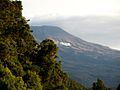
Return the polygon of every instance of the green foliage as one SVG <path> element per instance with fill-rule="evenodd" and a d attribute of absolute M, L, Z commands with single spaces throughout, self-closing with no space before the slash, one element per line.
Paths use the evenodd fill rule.
<path fill-rule="evenodd" d="M 86 90 L 83 86 L 79 84 L 74 81 L 70 80 L 68 76 L 62 71 L 61 67 L 61 63 L 57 61 L 57 53 L 58 49 L 57 45 L 53 41 L 49 39 L 43 40 L 40 44 L 36 43 L 36 42 L 31 33 L 31 32 L 30 28 L 25 19 L 22 15 L 22 8 L 21 1 L 0 0 L 0 90 Z"/>
<path fill-rule="evenodd" d="M 5 0 L 1 0 L 0 3 L 0 89 L 3 90 L 67 90 L 67 82 L 68 78 L 66 74 L 61 70 L 61 66 L 59 64 L 56 60 L 58 48 L 56 44 L 51 40 L 47 39 L 42 42 L 39 44 L 37 44 L 31 33 L 31 31 L 29 25 L 28 26 L 27 22 L 23 16 L 22 18 L 22 8 L 21 1 L 15 1 Z"/>
<path fill-rule="evenodd" d="M 39 54 L 42 55 L 49 56 L 55 58 L 56 54 L 58 50 L 57 45 L 56 47 L 56 43 L 55 45 L 54 42 L 52 40 L 48 39 L 45 40 L 40 43 L 41 48 L 40 52 L 43 52 Z"/>
<path fill-rule="evenodd" d="M 41 49 L 38 50 L 38 54 L 36 56 L 37 59 L 34 61 L 32 62 L 38 65 L 39 67 L 40 65 L 40 69 L 41 69 L 39 73 L 39 74 L 42 78 L 43 88 L 43 90 L 49 90 L 47 89 L 52 90 L 65 90 L 67 87 L 67 79 L 68 79 L 66 74 L 62 72 L 64 71 L 61 70 L 61 68 L 60 64 L 56 61 L 57 53 L 58 49 L 56 44 L 51 40 L 49 39 L 45 39 L 47 40 L 43 40 L 38 47 Z"/>
<path fill-rule="evenodd" d="M 72 80 L 70 80 L 68 76 L 62 71 L 60 62 L 57 62 L 57 54 L 58 48 L 56 44 L 52 40 L 48 39 L 44 40 L 39 44 L 37 44 L 31 33 L 31 30 L 24 17 L 22 17 L 22 8 L 21 1 L 20 1 L 0 0 L 0 90 L 86 90 L 83 86 L 76 82 Z M 108 89 L 104 86 L 104 83 L 100 80 L 98 80 L 97 83 L 93 83 L 93 90 L 104 90 Z M 118 89 L 116 90 L 119 90 L 119 86 Z"/>
<path fill-rule="evenodd" d="M 4 66 L 0 64 L 0 77 L 1 75 L 0 80 L 0 90 L 26 90 L 25 84 L 22 78 L 23 77 L 18 77 L 14 76 L 8 67 L 4 67 Z"/>
<path fill-rule="evenodd" d="M 14 30 L 12 29 L 16 29 L 13 27 L 17 27 L 17 21 L 21 19 L 19 18 L 22 18 L 21 13 L 22 8 L 21 3 L 20 1 L 15 1 L 13 2 L 9 0 L 0 0 L 0 25 L 1 33 L 7 34 L 5 33 L 10 33 Z"/>
<path fill-rule="evenodd" d="M 36 42 L 31 33 L 31 30 L 24 17 L 22 17 L 22 8 L 21 1 L 0 0 L 0 90 L 86 90 L 83 86 L 72 80 L 70 80 L 66 73 L 63 72 L 61 68 L 61 62 L 57 62 L 57 55 L 58 49 L 57 45 L 53 41 L 49 39 L 43 40 L 40 44 L 36 43 Z M 99 81 L 93 86 L 93 90 L 105 90 L 105 86 L 101 80 L 97 80 Z"/>
<path fill-rule="evenodd" d="M 68 90 L 86 90 L 86 88 L 75 81 L 70 79 L 68 83 Z"/>
<path fill-rule="evenodd" d="M 8 52 L 8 48 L 6 44 L 4 42 L 0 41 L 0 53 L 1 59 L 5 57 L 5 56 Z"/>
<path fill-rule="evenodd" d="M 92 90 L 110 90 L 110 88 L 106 88 L 103 81 L 99 79 L 98 78 L 97 82 L 93 83 L 93 85 Z"/>
<path fill-rule="evenodd" d="M 39 75 L 36 74 L 36 72 L 31 72 L 33 71 L 28 70 L 27 74 L 24 76 L 24 79 L 27 85 L 27 89 L 28 88 L 31 90 L 31 89 L 34 90 L 42 90 L 41 80 L 39 76 Z"/>

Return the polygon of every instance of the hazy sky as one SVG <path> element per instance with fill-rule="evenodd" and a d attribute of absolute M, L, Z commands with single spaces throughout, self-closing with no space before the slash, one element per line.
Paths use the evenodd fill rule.
<path fill-rule="evenodd" d="M 120 0 L 21 0 L 23 1 L 23 5 L 24 11 L 23 9 L 23 14 L 26 18 L 30 18 L 31 20 L 31 24 L 34 25 L 45 25 L 43 24 L 50 25 L 54 25 L 62 27 L 62 28 L 71 33 L 85 40 L 97 43 L 101 43 L 99 44 L 110 46 L 110 47 L 120 49 L 120 26 Z"/>
<path fill-rule="evenodd" d="M 120 0 L 23 0 L 24 10 L 23 12 L 25 16 L 31 17 L 38 16 L 44 16 L 44 15 L 49 17 L 61 15 L 66 16 L 80 16 L 97 15 L 110 16 L 119 15 L 120 13 Z"/>

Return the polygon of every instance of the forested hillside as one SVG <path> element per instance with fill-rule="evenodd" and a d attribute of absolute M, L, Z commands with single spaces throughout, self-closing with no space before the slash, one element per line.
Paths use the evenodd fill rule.
<path fill-rule="evenodd" d="M 58 49 L 57 45 L 53 41 L 49 39 L 43 40 L 40 44 L 36 42 L 34 38 L 31 33 L 32 31 L 31 32 L 29 25 L 26 23 L 30 20 L 26 20 L 22 15 L 22 3 L 21 1 L 1 0 L 0 1 L 0 90 L 86 90 L 86 88 L 75 81 L 71 80 L 66 73 L 63 72 L 61 68 L 61 62 L 57 60 L 58 56 L 58 54 L 57 56 Z M 107 90 L 107 89 L 104 85 L 104 83 L 100 80 L 99 80 L 95 83 L 93 83 L 93 87 L 89 90 Z"/>
<path fill-rule="evenodd" d="M 57 54 L 58 48 L 55 43 L 51 40 L 47 39 L 43 41 L 39 44 L 35 41 L 31 33 L 31 31 L 29 25 L 28 26 L 27 21 L 22 15 L 22 6 L 21 1 L 20 1 L 0 0 L 0 90 L 69 90 L 85 90 L 85 88 L 84 87 L 69 79 L 66 73 L 63 72 L 61 68 L 61 62 L 57 61 Z M 76 85 L 78 86 L 74 86 L 74 84 Z"/>

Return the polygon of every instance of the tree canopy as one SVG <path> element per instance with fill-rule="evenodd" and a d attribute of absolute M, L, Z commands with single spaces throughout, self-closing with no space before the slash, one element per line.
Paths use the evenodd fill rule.
<path fill-rule="evenodd" d="M 61 68 L 61 64 L 57 60 L 57 54 L 58 48 L 56 44 L 52 40 L 48 39 L 44 40 L 39 44 L 35 41 L 34 37 L 32 36 L 30 27 L 27 23 L 27 21 L 22 15 L 22 5 L 21 1 L 1 0 L 0 1 L 0 90 L 68 90 L 69 88 L 68 81 L 69 83 L 69 78 L 66 73 L 63 72 Z M 78 90 L 81 90 L 80 87 Z M 82 89 L 82 90 L 86 90 L 84 89 L 86 88 Z"/>

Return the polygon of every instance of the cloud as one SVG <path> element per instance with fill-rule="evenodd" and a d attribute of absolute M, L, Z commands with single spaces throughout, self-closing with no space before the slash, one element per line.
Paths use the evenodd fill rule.
<path fill-rule="evenodd" d="M 112 47 L 116 48 L 120 48 L 120 47 L 118 47 L 120 44 L 120 39 L 119 41 L 120 35 L 120 18 L 116 17 L 112 17 L 98 16 L 100 17 L 96 16 L 90 16 L 86 17 L 58 17 L 51 19 L 46 20 L 42 19 L 41 20 L 38 16 L 35 20 L 35 18 L 31 19 L 31 25 L 51 25 L 58 26 L 62 28 L 66 31 L 85 40 L 92 42 L 98 43 L 101 44 Z"/>
<path fill-rule="evenodd" d="M 22 0 L 23 2 L 23 4 L 24 8 L 23 13 L 26 17 L 30 17 L 30 18 L 35 16 L 38 15 L 40 16 L 54 14 L 54 15 L 58 14 L 56 15 L 69 16 L 77 16 L 75 15 L 82 16 L 92 15 L 101 16 L 117 16 L 119 11 L 120 11 L 120 1 L 118 0 Z"/>

